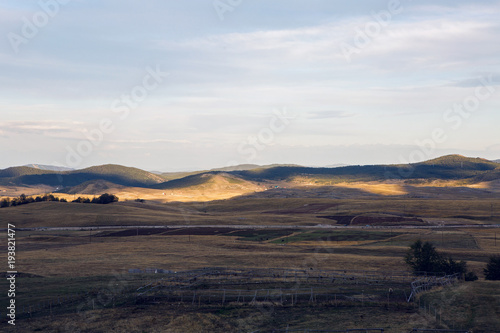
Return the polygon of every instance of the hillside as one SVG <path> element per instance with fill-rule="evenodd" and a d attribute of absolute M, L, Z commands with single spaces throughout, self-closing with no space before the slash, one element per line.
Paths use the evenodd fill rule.
<path fill-rule="evenodd" d="M 140 169 L 111 164 L 91 167 L 85 169 L 62 172 L 25 167 L 14 167 L 0 170 L 0 185 L 7 186 L 27 186 L 42 185 L 64 188 L 71 192 L 76 189 L 66 189 L 84 184 L 82 188 L 93 185 L 84 183 L 100 180 L 98 187 L 107 186 L 105 182 L 123 186 L 136 187 L 163 190 L 167 189 L 200 188 L 206 189 L 218 182 L 229 188 L 227 184 L 238 185 L 241 189 L 260 188 L 255 184 L 261 182 L 267 183 L 286 182 L 294 184 L 311 185 L 329 185 L 348 182 L 363 182 L 395 180 L 403 180 L 410 184 L 439 180 L 462 181 L 474 183 L 500 179 L 500 167 L 498 163 L 479 158 L 470 158 L 458 155 L 450 155 L 423 162 L 406 165 L 379 165 L 349 166 L 330 168 L 319 168 L 290 165 L 272 165 L 252 168 L 256 165 L 243 165 L 206 171 L 157 175 Z"/>
<path fill-rule="evenodd" d="M 100 195 L 104 193 L 115 193 L 124 187 L 104 180 L 90 180 L 92 181 L 85 182 L 76 186 L 70 187 L 59 191 L 59 193 L 74 194 L 83 194 L 96 195 Z"/>
<path fill-rule="evenodd" d="M 29 175 L 40 175 L 48 173 L 54 173 L 51 171 L 43 170 L 30 167 L 26 166 L 21 166 L 17 167 L 10 167 L 6 169 L 0 170 L 0 179 L 4 178 L 8 178 L 19 177 Z"/>
<path fill-rule="evenodd" d="M 276 164 L 266 165 L 262 166 L 254 164 L 241 164 L 239 165 L 231 166 L 219 168 L 216 168 L 208 170 L 187 172 L 172 172 L 162 173 L 158 174 L 165 180 L 168 181 L 182 178 L 186 177 L 205 173 L 216 172 L 223 172 L 242 171 L 258 169 L 266 169 L 283 166 L 298 167 L 298 165 L 294 165 Z"/>
<path fill-rule="evenodd" d="M 472 169 L 485 170 L 489 170 L 498 167 L 494 162 L 486 159 L 480 158 L 473 158 L 467 157 L 460 155 L 448 155 L 444 156 L 416 164 L 421 165 L 439 166 L 451 168 Z"/>
<path fill-rule="evenodd" d="M 499 180 L 500 178 L 500 166 L 499 168 L 483 173 L 475 177 L 474 176 L 474 181 L 479 182 L 490 181 Z"/>
<path fill-rule="evenodd" d="M 151 188 L 164 190 L 169 189 L 202 189 L 206 190 L 209 189 L 213 190 L 242 189 L 246 190 L 251 189 L 258 189 L 258 186 L 250 182 L 231 174 L 219 172 L 213 172 L 211 173 L 197 174 L 174 180 L 151 186 Z"/>
<path fill-rule="evenodd" d="M 9 185 L 36 185 L 41 184 L 60 187 L 68 187 L 75 186 L 90 181 L 99 179 L 120 185 L 129 186 L 147 186 L 160 183 L 164 180 L 157 175 L 144 171 L 140 169 L 109 164 L 109 165 L 96 166 L 84 169 L 66 172 L 58 172 L 25 167 L 10 168 L 0 171 L 0 184 Z"/>
<path fill-rule="evenodd" d="M 500 159 L 496 159 L 498 160 L 494 160 L 491 162 L 500 163 Z"/>
<path fill-rule="evenodd" d="M 257 169 L 245 171 L 231 172 L 247 180 L 260 181 L 270 180 L 277 181 L 292 181 L 298 177 L 305 178 L 314 178 L 319 181 L 336 182 L 351 181 L 380 181 L 392 179 L 427 179 L 431 180 L 436 179 L 448 180 L 469 179 L 486 173 L 498 167 L 498 164 L 487 160 L 475 158 L 469 158 L 458 155 L 450 155 L 428 161 L 409 165 L 383 165 L 351 166 L 332 168 L 288 167 L 279 167 L 267 169 Z"/>

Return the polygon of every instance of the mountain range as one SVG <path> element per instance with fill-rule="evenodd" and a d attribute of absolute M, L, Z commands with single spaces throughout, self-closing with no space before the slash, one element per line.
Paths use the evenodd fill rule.
<path fill-rule="evenodd" d="M 244 187 L 254 183 L 279 182 L 306 182 L 320 184 L 328 184 L 344 182 L 373 181 L 380 181 L 396 179 L 417 182 L 423 180 L 460 180 L 472 183 L 496 180 L 500 179 L 500 160 L 492 161 L 480 158 L 471 158 L 458 155 L 449 155 L 419 163 L 395 165 L 376 165 L 329 167 L 324 168 L 306 167 L 294 165 L 270 165 L 266 166 L 250 165 L 243 165 L 204 171 L 181 173 L 163 173 L 159 175 L 154 173 L 135 168 L 111 164 L 96 166 L 79 170 L 58 170 L 47 166 L 29 167 L 31 166 L 11 167 L 0 171 L 0 185 L 44 185 L 53 186 L 67 193 L 77 193 L 88 187 L 97 188 L 118 186 L 139 187 L 154 189 L 166 189 L 183 188 L 201 185 L 213 181 L 215 176 L 229 184 L 239 184 Z"/>

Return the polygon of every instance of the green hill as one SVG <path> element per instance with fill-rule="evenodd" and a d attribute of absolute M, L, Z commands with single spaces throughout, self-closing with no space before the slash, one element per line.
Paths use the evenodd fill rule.
<path fill-rule="evenodd" d="M 493 161 L 481 158 L 471 158 L 460 155 L 448 155 L 434 159 L 417 164 L 422 165 L 440 166 L 452 168 L 470 169 L 489 170 L 499 166 Z"/>
<path fill-rule="evenodd" d="M 474 176 L 474 181 L 478 182 L 489 181 L 499 180 L 500 178 L 500 166 L 499 168 L 483 173 L 475 177 Z"/>
<path fill-rule="evenodd" d="M 117 185 L 163 189 L 183 188 L 202 185 L 212 180 L 214 175 L 224 174 L 218 181 L 229 182 L 294 181 L 298 178 L 311 179 L 318 183 L 369 181 L 382 181 L 390 179 L 398 179 L 415 180 L 419 179 L 432 180 L 464 180 L 474 182 L 495 180 L 500 178 L 500 167 L 498 163 L 479 158 L 470 158 L 459 155 L 449 155 L 419 163 L 404 165 L 381 165 L 347 166 L 331 168 L 317 168 L 292 165 L 264 166 L 253 169 L 254 165 L 245 165 L 199 172 L 170 174 L 170 178 L 165 179 L 165 174 L 161 176 L 140 169 L 111 164 L 91 167 L 79 170 L 61 172 L 24 167 L 16 167 L 0 170 L 0 184 L 7 185 L 47 185 L 67 188 L 76 186 L 86 182 L 98 180 L 106 181 Z"/>
<path fill-rule="evenodd" d="M 207 170 L 187 172 L 173 172 L 161 173 L 160 175 L 164 180 L 169 181 L 195 175 L 207 173 L 218 172 L 223 172 L 242 171 L 258 169 L 266 169 L 283 166 L 298 167 L 298 165 L 291 165 L 275 164 L 262 166 L 254 164 L 240 164 L 240 165 L 218 168 Z"/>
<path fill-rule="evenodd" d="M 160 189 L 164 190 L 169 189 L 174 189 L 193 188 L 203 186 L 209 186 L 221 184 L 225 184 L 245 186 L 252 186 L 254 185 L 234 175 L 228 173 L 222 172 L 210 172 L 199 174 L 191 175 L 183 178 L 172 180 L 159 184 L 151 186 L 151 188 L 156 189 Z"/>
<path fill-rule="evenodd" d="M 53 186 L 68 187 L 75 186 L 90 181 L 99 179 L 120 185 L 129 186 L 144 186 L 144 187 L 163 182 L 162 178 L 156 175 L 140 169 L 108 164 L 109 165 L 96 166 L 84 169 L 66 172 L 57 172 L 24 167 L 13 170 L 8 169 L 0 171 L 0 175 L 5 175 L 0 180 L 0 184 L 33 185 L 43 184 Z"/>
<path fill-rule="evenodd" d="M 285 180 L 289 181 L 296 177 L 312 177 L 320 180 L 341 182 L 344 181 L 378 181 L 390 179 L 441 179 L 445 180 L 468 179 L 481 175 L 497 168 L 498 164 L 487 160 L 476 158 L 469 158 L 458 155 L 450 155 L 424 162 L 406 165 L 383 165 L 351 166 L 332 168 L 288 167 L 280 167 L 265 169 L 258 169 L 243 171 L 236 171 L 231 173 L 241 176 L 244 179 L 257 181 L 274 180 L 274 181 Z"/>
<path fill-rule="evenodd" d="M 19 177 L 29 175 L 40 175 L 50 173 L 54 173 L 53 171 L 49 171 L 30 167 L 26 166 L 22 166 L 18 167 L 11 167 L 6 169 L 0 170 L 0 179 L 2 178 L 6 178 Z"/>

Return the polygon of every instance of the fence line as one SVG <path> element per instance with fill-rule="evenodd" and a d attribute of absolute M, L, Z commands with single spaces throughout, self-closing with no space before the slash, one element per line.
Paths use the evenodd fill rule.
<path fill-rule="evenodd" d="M 374 332 L 378 332 L 383 333 L 385 329 L 379 328 L 363 328 L 361 329 L 355 329 L 333 330 L 327 330 L 305 329 L 289 329 L 273 330 L 273 333 L 283 332 L 288 333 L 288 332 L 307 333 L 311 332 L 317 333 L 315 332 L 328 333 L 340 333 L 361 332 L 367 332 L 365 333 Z"/>
<path fill-rule="evenodd" d="M 423 332 L 438 332 L 457 333 L 469 333 L 469 331 L 467 330 L 458 330 L 440 329 L 415 329 L 415 328 L 410 332 L 414 333 Z"/>
<path fill-rule="evenodd" d="M 412 291 L 407 301 L 410 302 L 412 298 L 413 298 L 418 294 L 424 291 L 427 291 L 431 289 L 436 286 L 444 286 L 452 284 L 458 281 L 461 275 L 457 273 L 452 275 L 447 275 L 443 277 L 423 277 L 419 279 L 412 282 L 411 285 Z"/>
<path fill-rule="evenodd" d="M 302 289 L 283 289 L 258 289 L 254 290 L 232 289 L 187 290 L 180 290 L 163 292 L 159 289 L 157 293 L 147 295 L 143 293 L 137 295 L 137 302 L 144 303 L 161 301 L 175 303 L 189 303 L 193 305 L 210 304 L 219 304 L 223 306 L 229 303 L 250 304 L 263 303 L 270 302 L 276 305 L 285 306 L 296 306 L 300 304 L 307 304 L 330 303 L 338 306 L 347 302 L 352 303 L 364 305 L 375 304 L 379 305 L 383 304 L 387 304 L 387 296 L 385 293 L 376 295 L 372 294 L 368 295 L 356 293 L 333 293 L 322 290 L 315 290 L 314 288 Z M 405 302 L 406 300 L 404 292 L 399 292 L 392 295 L 392 302 Z"/>

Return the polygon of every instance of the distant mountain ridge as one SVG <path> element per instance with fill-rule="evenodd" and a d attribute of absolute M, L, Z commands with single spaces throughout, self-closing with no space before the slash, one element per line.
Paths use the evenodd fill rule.
<path fill-rule="evenodd" d="M 257 186 L 253 183 L 240 178 L 228 172 L 217 171 L 215 172 L 211 172 L 192 175 L 182 178 L 168 181 L 163 183 L 151 186 L 151 188 L 164 190 L 202 187 L 214 189 L 218 186 L 223 185 L 244 188 L 253 188 Z"/>
<path fill-rule="evenodd" d="M 257 181 L 270 180 L 291 180 L 295 177 L 312 177 L 336 182 L 349 181 L 379 181 L 391 179 L 442 179 L 446 180 L 457 179 L 471 179 L 482 174 L 498 168 L 498 164 L 484 159 L 476 158 L 469 158 L 459 155 L 450 155 L 419 163 L 404 165 L 380 165 L 350 166 L 334 168 L 287 167 L 278 167 L 256 172 L 252 170 L 236 172 L 232 172 L 238 175 L 245 179 L 252 179 Z"/>
<path fill-rule="evenodd" d="M 267 169 L 275 167 L 284 166 L 294 166 L 298 167 L 300 165 L 288 164 L 280 164 L 262 165 L 264 166 L 253 164 L 242 164 L 238 165 L 230 166 L 226 167 L 216 168 L 208 170 L 199 171 L 183 172 L 178 172 L 154 173 L 159 175 L 167 181 L 169 181 L 182 178 L 199 174 L 207 173 L 212 172 L 223 172 L 242 171 L 258 169 Z"/>
<path fill-rule="evenodd" d="M 412 180 L 462 180 L 472 182 L 490 181 L 500 179 L 500 167 L 499 163 L 480 158 L 471 158 L 458 155 L 449 155 L 423 162 L 405 165 L 379 165 L 347 166 L 331 168 L 318 168 L 293 165 L 264 166 L 246 165 L 215 169 L 204 171 L 172 175 L 170 179 L 164 175 L 159 175 L 139 169 L 111 164 L 96 166 L 80 170 L 64 171 L 45 170 L 23 166 L 8 168 L 0 171 L 0 185 L 46 185 L 64 188 L 69 188 L 81 185 L 79 189 L 98 190 L 104 187 L 121 186 L 141 187 L 155 189 L 170 189 L 203 186 L 209 183 L 239 184 L 244 187 L 254 183 L 284 181 L 294 182 L 299 180 L 321 184 L 363 181 L 381 181 L 395 179 Z"/>
<path fill-rule="evenodd" d="M 60 187 L 69 187 L 78 185 L 93 180 L 104 180 L 119 185 L 145 187 L 163 182 L 165 180 L 158 175 L 139 169 L 117 165 L 109 164 L 78 170 L 57 172 L 57 171 L 44 170 L 27 167 L 16 167 L 0 170 L 0 184 L 6 185 L 10 184 L 21 185 L 37 185 L 41 184 Z"/>

